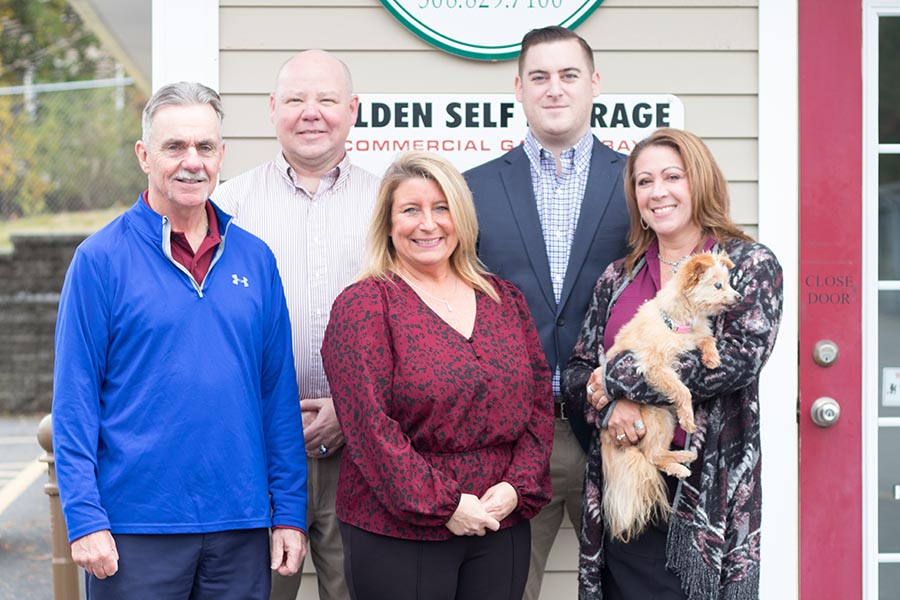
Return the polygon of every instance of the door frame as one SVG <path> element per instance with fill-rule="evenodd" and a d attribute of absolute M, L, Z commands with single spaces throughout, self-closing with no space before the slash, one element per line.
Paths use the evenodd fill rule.
<path fill-rule="evenodd" d="M 798 394 L 798 277 L 799 203 L 798 151 L 799 143 L 798 82 L 798 0 L 759 0 L 758 177 L 759 240 L 773 250 L 783 268 L 784 300 L 780 329 L 773 353 L 763 371 L 760 382 L 763 510 L 762 529 L 760 598 L 797 598 L 799 593 L 799 544 L 798 431 L 797 416 Z"/>

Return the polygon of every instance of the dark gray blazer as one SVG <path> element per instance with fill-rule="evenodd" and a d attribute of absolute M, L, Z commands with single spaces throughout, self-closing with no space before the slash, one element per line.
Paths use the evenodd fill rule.
<path fill-rule="evenodd" d="M 626 255 L 628 216 L 624 193 L 623 174 L 626 158 L 598 141 L 595 137 L 585 194 L 575 234 L 559 304 L 555 301 L 544 239 L 531 181 L 530 164 L 521 145 L 500 157 L 466 172 L 465 177 L 474 197 L 479 225 L 478 255 L 489 270 L 517 286 L 524 294 L 535 322 L 551 371 L 564 368 L 573 349 L 592 296 L 595 284 L 609 263 Z M 583 410 L 568 416 L 572 429 L 587 452 L 591 430 L 584 419 Z"/>

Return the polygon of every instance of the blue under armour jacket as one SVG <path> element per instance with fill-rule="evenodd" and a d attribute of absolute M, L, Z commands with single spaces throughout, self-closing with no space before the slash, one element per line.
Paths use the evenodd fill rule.
<path fill-rule="evenodd" d="M 306 529 L 306 464 L 288 314 L 274 256 L 262 241 L 229 222 L 231 218 L 217 209 L 222 240 L 204 281 L 198 283 L 170 255 L 171 224 L 139 198 L 134 207 L 80 244 L 67 273 L 62 292 L 56 331 L 53 413 L 53 439 L 60 493 L 70 541 L 106 528 L 115 533 L 162 534 L 197 533 L 281 525 Z"/>

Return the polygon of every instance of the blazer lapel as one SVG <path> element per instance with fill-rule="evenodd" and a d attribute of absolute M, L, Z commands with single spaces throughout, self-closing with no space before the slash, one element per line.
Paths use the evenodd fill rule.
<path fill-rule="evenodd" d="M 579 276 L 606 209 L 615 190 L 615 185 L 619 184 L 619 174 L 623 169 L 618 163 L 624 159 L 617 154 L 604 152 L 601 144 L 595 137 L 585 192 L 571 250 L 559 306 L 563 307 Z"/>
<path fill-rule="evenodd" d="M 544 296 L 548 304 L 556 312 L 556 302 L 552 286 L 549 263 L 533 188 L 529 160 L 521 146 L 520 151 L 510 159 L 508 166 L 500 173 L 515 220 L 525 249 Z"/>

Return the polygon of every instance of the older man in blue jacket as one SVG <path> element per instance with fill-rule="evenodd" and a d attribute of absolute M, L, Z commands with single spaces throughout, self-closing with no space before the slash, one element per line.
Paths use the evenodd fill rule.
<path fill-rule="evenodd" d="M 268 599 L 271 569 L 286 574 L 296 572 L 306 551 L 306 487 L 305 458 L 288 314 L 275 259 L 264 243 L 236 226 L 207 199 L 215 186 L 224 151 L 220 130 L 222 111 L 218 94 L 199 84 L 182 82 L 160 88 L 144 110 L 142 139 L 136 143 L 137 156 L 150 184 L 131 209 L 81 244 L 72 261 L 63 287 L 57 326 L 53 409 L 56 464 L 73 559 L 86 570 L 89 599 L 198 598 Z"/>

